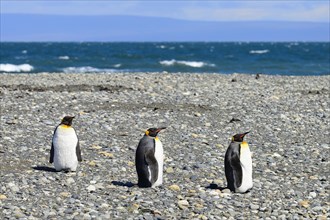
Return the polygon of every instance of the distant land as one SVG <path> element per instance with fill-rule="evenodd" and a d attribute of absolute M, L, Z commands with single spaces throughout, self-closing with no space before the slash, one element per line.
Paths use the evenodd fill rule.
<path fill-rule="evenodd" d="M 326 41 L 330 41 L 330 32 L 329 23 L 323 22 L 297 22 L 275 21 L 232 21 L 224 22 L 194 21 L 155 17 L 127 16 L 97 16 L 55 15 L 13 14 L 1 14 L 0 25 L 0 41 L 27 42 L 64 41 L 77 42 L 93 41 L 116 42 L 123 42 L 132 41 L 136 42 L 157 41 Z"/>

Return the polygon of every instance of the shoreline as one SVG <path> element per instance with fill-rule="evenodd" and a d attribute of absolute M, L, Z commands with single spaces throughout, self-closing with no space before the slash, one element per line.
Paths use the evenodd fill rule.
<path fill-rule="evenodd" d="M 148 218 L 172 219 L 189 218 L 213 219 L 230 218 L 298 218 L 325 219 L 329 217 L 329 183 L 328 176 L 329 158 L 325 152 L 329 152 L 329 128 L 330 120 L 329 87 L 330 76 L 296 76 L 260 75 L 259 79 L 247 74 L 181 74 L 163 73 L 59 74 L 49 73 L 45 74 L 0 74 L 1 127 L 0 146 L 0 172 L 2 184 L 0 191 L 0 218 L 9 218 L 13 216 L 21 218 L 65 218 L 88 219 L 96 217 L 103 219 L 121 218 L 125 219 Z M 169 127 L 159 135 L 164 147 L 164 185 L 156 189 L 140 189 L 134 185 L 137 181 L 134 163 L 135 150 L 144 130 L 157 126 Z M 223 163 L 225 153 L 232 135 L 251 130 L 245 139 L 253 153 L 253 166 L 254 188 L 247 194 L 236 194 L 223 189 L 226 185 Z M 80 140 L 83 162 L 78 165 L 78 172 L 70 174 L 52 172 L 53 165 L 48 163 L 51 138 L 54 129 L 64 115 L 76 115 L 73 124 Z"/>

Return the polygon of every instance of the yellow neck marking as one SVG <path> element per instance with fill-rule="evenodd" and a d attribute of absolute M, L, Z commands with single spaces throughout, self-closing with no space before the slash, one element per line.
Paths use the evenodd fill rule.
<path fill-rule="evenodd" d="M 158 141 L 159 141 L 159 139 L 156 135 L 155 140 Z"/>
<path fill-rule="evenodd" d="M 72 127 L 68 125 L 60 125 L 60 128 L 64 129 L 68 129 Z"/>
<path fill-rule="evenodd" d="M 247 142 L 244 141 L 241 143 L 241 147 L 244 148 L 248 148 L 249 147 Z"/>

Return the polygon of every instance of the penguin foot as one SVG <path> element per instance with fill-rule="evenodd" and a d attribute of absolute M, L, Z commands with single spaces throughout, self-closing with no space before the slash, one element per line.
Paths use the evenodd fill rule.
<path fill-rule="evenodd" d="M 72 172 L 73 173 L 77 171 L 70 168 L 65 168 L 67 169 L 58 170 L 61 171 L 65 173 L 71 173 Z"/>

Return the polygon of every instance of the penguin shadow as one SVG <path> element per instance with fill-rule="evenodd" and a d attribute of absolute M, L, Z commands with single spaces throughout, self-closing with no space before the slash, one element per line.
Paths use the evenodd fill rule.
<path fill-rule="evenodd" d="M 116 186 L 127 187 L 129 188 L 137 186 L 138 185 L 131 182 L 127 181 L 126 182 L 116 181 L 112 181 L 111 183 Z"/>
<path fill-rule="evenodd" d="M 215 189 L 213 190 L 220 189 L 218 190 L 222 191 L 229 188 L 225 187 L 221 187 L 216 184 L 212 183 L 204 188 L 209 189 Z"/>
<path fill-rule="evenodd" d="M 56 170 L 56 169 L 51 167 L 43 166 L 34 166 L 36 167 L 31 167 L 35 170 L 49 172 L 59 172 L 57 171 Z"/>

